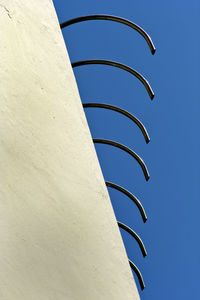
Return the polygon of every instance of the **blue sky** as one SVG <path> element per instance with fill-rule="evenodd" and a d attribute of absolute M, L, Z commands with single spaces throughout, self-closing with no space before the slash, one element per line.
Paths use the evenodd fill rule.
<path fill-rule="evenodd" d="M 142 300 L 199 299 L 199 278 L 200 256 L 199 227 L 200 193 L 198 184 L 200 163 L 199 152 L 199 113 L 200 109 L 198 88 L 200 63 L 199 54 L 200 39 L 199 30 L 199 20 L 200 2 L 196 0 L 191 1 L 171 0 L 165 1 L 103 0 L 99 1 L 89 0 L 53 0 L 61 23 L 75 17 L 92 14 L 110 14 L 126 18 L 136 23 L 149 33 L 157 49 L 156 54 L 152 56 L 144 39 L 135 31 L 121 24 L 107 21 L 90 21 L 73 25 L 63 30 L 64 35 L 71 61 L 91 59 L 104 59 L 117 61 L 126 64 L 135 69 L 145 76 L 155 92 L 155 99 L 151 101 L 143 85 L 134 77 L 122 70 L 106 66 L 95 65 L 74 68 L 82 102 L 97 102 L 113 104 L 125 109 L 132 113 L 142 121 L 148 130 L 151 140 L 147 146 L 139 128 L 129 120 L 115 112 L 94 108 L 85 109 L 92 136 L 96 138 L 103 138 L 117 141 L 131 148 L 142 157 L 150 173 L 150 180 L 146 183 L 140 167 L 130 156 L 122 151 L 107 145 L 95 145 L 105 179 L 125 187 L 140 199 L 147 213 L 148 221 L 144 224 L 137 208 L 128 198 L 116 191 L 109 189 L 110 195 L 117 219 L 131 227 L 140 235 L 147 249 L 148 256 L 144 259 L 137 244 L 127 233 L 121 231 L 129 258 L 134 261 L 141 271 L 146 284 L 146 289 L 140 293 Z M 135 276 L 139 291 L 139 284 Z"/>

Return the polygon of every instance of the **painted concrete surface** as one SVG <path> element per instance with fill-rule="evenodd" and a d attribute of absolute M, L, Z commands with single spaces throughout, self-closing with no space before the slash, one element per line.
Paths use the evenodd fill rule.
<path fill-rule="evenodd" d="M 73 73 L 52 2 L 48 0 L 27 1 L 23 0 L 0 0 L 0 114 L 0 300 L 82 300 L 138 300 L 139 296 L 130 269 L 125 251 L 99 165 L 79 96 Z"/>

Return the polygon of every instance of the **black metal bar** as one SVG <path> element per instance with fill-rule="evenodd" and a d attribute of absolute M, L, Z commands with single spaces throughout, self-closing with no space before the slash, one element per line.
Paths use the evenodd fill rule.
<path fill-rule="evenodd" d="M 128 232 L 138 243 L 140 247 L 142 253 L 144 257 L 147 256 L 147 252 L 145 248 L 144 244 L 141 239 L 131 228 L 124 224 L 118 221 L 117 224 L 118 222 L 118 226 Z"/>
<path fill-rule="evenodd" d="M 147 216 L 143 207 L 140 201 L 131 193 L 126 189 L 116 184 L 106 181 L 105 182 L 106 186 L 117 190 L 121 192 L 127 196 L 135 203 L 139 210 L 141 215 L 144 222 L 144 224 L 147 220 Z"/>
<path fill-rule="evenodd" d="M 135 70 L 126 65 L 116 62 L 108 60 L 102 60 L 96 59 L 94 60 L 88 60 L 73 62 L 72 65 L 73 68 L 80 66 L 95 64 L 98 64 L 107 65 L 119 68 L 124 70 L 130 73 L 141 81 L 145 87 L 152 101 L 154 97 L 154 93 L 148 81 L 139 73 Z"/>
<path fill-rule="evenodd" d="M 120 108 L 116 106 L 111 105 L 102 103 L 84 103 L 83 106 L 85 108 L 94 108 L 94 107 L 107 109 L 115 111 L 120 113 L 124 115 L 133 121 L 140 129 L 141 130 L 147 144 L 148 142 L 149 144 L 150 139 L 147 131 L 145 127 L 139 119 L 138 119 L 132 114 L 127 111 Z"/>
<path fill-rule="evenodd" d="M 128 153 L 129 154 L 134 158 L 135 158 L 137 162 L 138 162 L 142 169 L 146 180 L 147 181 L 149 180 L 150 176 L 146 166 L 144 162 L 134 151 L 123 145 L 114 141 L 103 139 L 98 139 L 94 138 L 93 141 L 94 143 L 98 143 L 110 145 L 118 148 Z"/>
<path fill-rule="evenodd" d="M 72 19 L 62 23 L 63 24 L 60 24 L 61 29 L 62 29 L 70 25 L 81 22 L 91 20 L 106 20 L 118 22 L 128 26 L 135 30 L 140 34 L 141 34 L 146 41 L 147 42 L 152 54 L 154 54 L 156 50 L 156 49 L 149 35 L 140 27 L 134 23 L 126 19 L 120 17 L 108 15 L 89 15 L 87 16 L 83 16 Z"/>
<path fill-rule="evenodd" d="M 138 278 L 140 284 L 141 290 L 144 290 L 145 286 L 145 285 L 142 275 L 140 271 L 134 263 L 130 260 L 129 259 L 129 263 L 133 271 L 134 271 Z"/>

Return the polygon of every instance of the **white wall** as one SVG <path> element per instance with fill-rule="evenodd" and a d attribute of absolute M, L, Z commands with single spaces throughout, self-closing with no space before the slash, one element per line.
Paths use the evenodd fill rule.
<path fill-rule="evenodd" d="M 103 178 L 82 107 L 76 84 L 57 19 L 51 0 L 0 0 L 0 151 L 0 300 L 7 300 L 106 300 L 138 300 L 139 296 L 134 282 Z"/>

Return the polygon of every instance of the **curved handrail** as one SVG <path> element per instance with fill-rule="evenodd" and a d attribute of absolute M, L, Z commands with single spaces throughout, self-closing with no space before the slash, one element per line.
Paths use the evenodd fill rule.
<path fill-rule="evenodd" d="M 106 181 L 105 182 L 106 186 L 109 187 L 110 187 L 117 190 L 121 192 L 127 196 L 135 203 L 139 210 L 141 215 L 144 222 L 144 224 L 147 220 L 147 216 L 143 207 L 141 203 L 134 195 L 124 188 L 116 184 Z"/>
<path fill-rule="evenodd" d="M 117 224 L 118 222 L 118 226 L 128 232 L 138 243 L 140 247 L 142 253 L 144 257 L 147 256 L 147 252 L 145 248 L 144 244 L 141 239 L 131 228 L 124 224 L 118 221 Z"/>
<path fill-rule="evenodd" d="M 147 42 L 152 54 L 155 54 L 156 49 L 149 35 L 140 27 L 134 23 L 126 19 L 120 17 L 108 15 L 86 15 L 88 16 L 83 16 L 72 19 L 67 21 L 60 24 L 61 29 L 62 29 L 70 25 L 81 22 L 91 20 L 108 20 L 117 22 L 128 26 L 135 30 L 140 34 L 141 34 L 146 41 Z"/>
<path fill-rule="evenodd" d="M 120 113 L 124 115 L 133 121 L 140 129 L 141 130 L 147 144 L 148 142 L 149 144 L 150 138 L 147 131 L 145 127 L 139 119 L 138 119 L 132 114 L 127 111 L 120 108 L 116 106 L 111 105 L 102 103 L 84 103 L 83 106 L 85 108 L 94 108 L 94 107 L 107 109 L 115 111 Z"/>
<path fill-rule="evenodd" d="M 140 271 L 134 263 L 130 260 L 129 259 L 129 263 L 132 269 L 136 274 L 138 278 L 140 284 L 141 290 L 144 290 L 145 286 L 145 285 L 142 275 Z"/>
<path fill-rule="evenodd" d="M 144 162 L 141 158 L 141 157 L 137 155 L 134 151 L 123 145 L 114 141 L 103 139 L 98 139 L 94 138 L 93 141 L 94 143 L 98 143 L 110 145 L 118 148 L 121 149 L 129 154 L 134 158 L 135 158 L 137 162 L 138 162 L 142 169 L 146 180 L 147 181 L 149 180 L 150 176 L 146 166 Z"/>
<path fill-rule="evenodd" d="M 97 64 L 107 65 L 116 67 L 124 70 L 130 73 L 136 77 L 142 82 L 146 89 L 152 101 L 154 97 L 154 93 L 148 81 L 139 73 L 135 70 L 126 65 L 116 62 L 108 60 L 100 60 L 96 59 L 94 60 L 88 60 L 73 62 L 72 65 L 73 68 L 80 66 L 86 65 Z"/>

